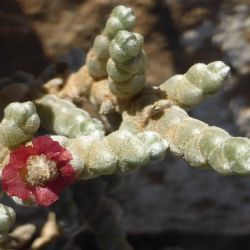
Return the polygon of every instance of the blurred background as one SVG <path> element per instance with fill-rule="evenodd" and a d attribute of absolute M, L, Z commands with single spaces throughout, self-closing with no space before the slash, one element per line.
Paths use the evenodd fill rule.
<path fill-rule="evenodd" d="M 245 0 L 78 0 L 0 0 L 0 78 L 9 76 L 19 69 L 37 76 L 48 65 L 54 61 L 61 55 L 70 51 L 74 48 L 80 48 L 86 53 L 91 46 L 95 36 L 101 31 L 112 8 L 120 3 L 133 8 L 137 17 L 136 31 L 142 33 L 145 39 L 145 50 L 147 54 L 147 84 L 158 85 L 174 74 L 183 73 L 193 64 L 199 62 L 207 63 L 217 60 L 222 60 L 231 66 L 232 74 L 221 92 L 189 112 L 191 115 L 210 124 L 222 127 L 235 136 L 250 136 L 250 0 Z M 223 177 L 212 171 L 191 168 L 183 161 L 169 156 L 165 161 L 159 164 L 146 167 L 129 176 L 123 176 L 120 185 L 112 192 L 112 196 L 123 208 L 123 223 L 129 241 L 136 250 L 228 250 L 249 249 L 250 241 L 250 177 Z M 93 233 L 79 232 L 68 249 L 98 249 Z M 29 208 L 20 210 L 17 216 L 19 224 L 46 219 L 46 210 Z M 58 249 L 55 244 L 43 249 Z M 22 249 L 28 249 L 27 245 Z"/>

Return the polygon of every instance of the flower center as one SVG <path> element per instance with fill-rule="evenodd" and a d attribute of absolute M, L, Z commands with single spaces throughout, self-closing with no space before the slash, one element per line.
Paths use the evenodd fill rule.
<path fill-rule="evenodd" d="M 45 155 L 41 154 L 42 155 L 33 155 L 28 158 L 26 172 L 24 177 L 27 184 L 31 186 L 42 186 L 46 184 L 46 183 L 55 179 L 59 174 L 56 163 L 54 161 L 47 159 Z"/>

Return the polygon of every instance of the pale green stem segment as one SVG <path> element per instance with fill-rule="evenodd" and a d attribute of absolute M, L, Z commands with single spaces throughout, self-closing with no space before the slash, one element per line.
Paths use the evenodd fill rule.
<path fill-rule="evenodd" d="M 148 131 L 135 135 L 132 134 L 126 131 L 116 131 L 105 137 L 101 138 L 102 139 L 92 136 L 83 137 L 76 139 L 70 139 L 60 136 L 52 136 L 52 140 L 57 140 L 60 144 L 69 150 L 73 158 L 71 164 L 75 169 L 79 179 L 87 179 L 97 177 L 97 176 L 110 174 L 117 172 L 127 173 L 149 162 L 164 159 L 166 151 L 168 147 L 168 143 L 160 137 L 157 133 Z"/>
<path fill-rule="evenodd" d="M 200 103 L 207 97 L 211 95 L 216 93 L 221 87 L 225 79 L 230 75 L 230 69 L 227 65 L 220 61 L 216 61 L 207 65 L 200 63 L 193 65 L 185 74 L 181 75 L 175 75 L 160 85 L 160 89 L 166 93 L 168 99 L 174 101 L 175 104 L 184 108 L 190 108 Z"/>
<path fill-rule="evenodd" d="M 109 86 L 111 91 L 115 95 L 120 99 L 130 99 L 136 95 L 141 92 L 144 87 L 146 78 L 145 73 L 145 53 L 143 49 L 143 44 L 144 40 L 142 36 L 138 33 L 134 33 L 123 30 L 118 32 L 115 37 L 110 44 L 110 58 L 107 64 L 107 70 L 109 77 Z"/>
<path fill-rule="evenodd" d="M 136 133 L 147 130 L 156 132 L 161 135 L 162 138 L 169 142 L 170 146 L 170 151 L 175 155 L 177 155 L 184 159 L 191 165 L 197 167 L 210 167 L 222 174 L 230 174 L 234 173 L 244 175 L 250 175 L 250 140 L 246 138 L 230 136 L 227 132 L 217 127 L 207 125 L 207 124 L 196 119 L 190 118 L 186 112 L 181 108 L 177 106 L 171 106 L 173 107 L 166 108 L 161 116 L 156 119 L 148 120 L 144 127 L 140 123 L 142 117 L 127 116 L 121 125 L 120 129 L 132 131 Z"/>
<path fill-rule="evenodd" d="M 76 170 L 80 179 L 84 179 L 96 177 L 100 175 L 111 174 L 115 172 L 128 172 L 148 163 L 149 160 L 162 159 L 165 155 L 166 150 L 170 145 L 170 151 L 186 160 L 191 165 L 197 167 L 211 167 L 221 174 L 230 174 L 234 173 L 244 175 L 250 175 L 250 140 L 245 138 L 233 137 L 223 130 L 216 127 L 211 127 L 200 121 L 189 117 L 187 113 L 181 108 L 173 105 L 172 107 L 165 109 L 163 115 L 157 119 L 153 119 L 148 121 L 144 128 L 140 125 L 141 117 L 127 117 L 122 124 L 119 131 L 113 133 L 101 139 L 92 137 L 84 137 L 65 141 L 65 139 L 61 140 L 61 144 L 67 148 L 71 153 L 73 157 L 71 164 Z M 133 131 L 133 134 L 128 131 Z"/>
<path fill-rule="evenodd" d="M 71 102 L 57 97 L 53 95 L 46 95 L 40 99 L 36 101 L 37 110 L 40 117 L 42 125 L 46 128 L 51 130 L 55 132 L 56 134 L 66 136 L 70 138 L 75 138 L 77 137 L 90 135 L 95 136 L 104 136 L 105 132 L 102 122 L 94 118 L 91 118 L 87 112 L 82 109 L 78 108 Z"/>
<path fill-rule="evenodd" d="M 38 115 L 36 111 L 35 105 L 29 101 L 30 102 L 18 103 L 19 102 L 12 103 L 7 106 L 4 111 L 4 117 L 0 124 L 0 142 L 3 146 L 12 148 L 17 146 L 31 139 L 33 135 L 38 129 L 40 125 L 40 120 Z"/>
<path fill-rule="evenodd" d="M 4 242 L 12 225 L 14 224 L 16 216 L 14 210 L 10 207 L 4 205 L 0 203 L 0 243 Z"/>
<path fill-rule="evenodd" d="M 90 75 L 94 78 L 98 79 L 103 78 L 107 76 L 106 66 L 109 56 L 109 46 L 110 42 L 118 31 L 123 30 L 131 30 L 135 27 L 136 20 L 135 16 L 131 8 L 126 7 L 121 4 L 113 9 L 107 21 L 104 29 L 102 33 L 95 38 L 93 46 L 89 52 L 87 58 L 87 65 Z"/>

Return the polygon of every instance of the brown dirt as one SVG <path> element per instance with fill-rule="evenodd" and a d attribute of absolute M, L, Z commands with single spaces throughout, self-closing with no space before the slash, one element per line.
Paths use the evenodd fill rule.
<path fill-rule="evenodd" d="M 18 70 L 22 70 L 33 73 L 37 74 L 46 66 L 48 62 L 43 51 L 41 43 L 39 39 L 22 10 L 20 6 L 16 1 L 10 0 L 1 0 L 0 3 L 0 68 L 0 77 L 7 76 Z"/>

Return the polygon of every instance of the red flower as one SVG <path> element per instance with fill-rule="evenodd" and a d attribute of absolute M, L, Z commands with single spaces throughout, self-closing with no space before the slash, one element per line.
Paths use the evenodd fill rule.
<path fill-rule="evenodd" d="M 75 179 L 75 170 L 69 163 L 72 157 L 68 150 L 60 146 L 58 142 L 54 141 L 48 136 L 40 136 L 32 140 L 32 146 L 21 146 L 11 152 L 9 163 L 4 168 L 2 172 L 2 183 L 3 189 L 9 196 L 16 196 L 22 199 L 22 200 L 35 199 L 36 203 L 40 205 L 47 206 L 59 199 L 58 194 L 63 190 L 65 186 L 72 183 Z"/>

